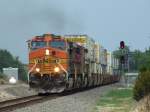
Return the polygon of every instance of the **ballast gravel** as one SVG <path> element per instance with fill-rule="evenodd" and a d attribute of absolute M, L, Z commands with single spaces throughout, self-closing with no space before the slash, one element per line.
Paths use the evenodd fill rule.
<path fill-rule="evenodd" d="M 22 83 L 18 83 L 13 85 L 10 84 L 0 85 L 0 102 L 7 100 L 18 98 L 23 97 L 29 96 L 37 94 L 38 93 L 32 90 L 29 90 L 29 86 L 26 84 Z"/>
<path fill-rule="evenodd" d="M 40 103 L 39 103 L 23 108 L 12 111 L 13 112 L 93 112 L 95 105 L 96 107 L 96 102 L 99 100 L 100 96 L 104 94 L 104 93 L 109 91 L 118 87 L 120 85 L 117 83 L 115 84 L 104 86 L 99 87 L 82 92 L 80 92 L 73 94 L 64 96 L 51 100 Z"/>

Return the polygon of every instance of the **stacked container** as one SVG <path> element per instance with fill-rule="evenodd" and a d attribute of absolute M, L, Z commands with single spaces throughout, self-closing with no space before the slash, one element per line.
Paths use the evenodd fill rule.
<path fill-rule="evenodd" d="M 100 59 L 100 45 L 99 44 L 95 42 L 94 51 L 95 59 L 94 72 L 95 73 L 101 73 Z"/>
<path fill-rule="evenodd" d="M 100 59 L 101 69 L 101 73 L 106 74 L 107 68 L 107 50 L 102 47 L 104 46 L 100 46 Z"/>
<path fill-rule="evenodd" d="M 86 35 L 66 35 L 64 36 L 67 41 L 71 42 L 75 42 L 84 47 L 87 51 L 87 53 L 85 55 L 85 63 L 88 64 L 89 68 L 90 68 L 89 71 L 91 73 L 96 73 L 96 71 L 95 67 L 96 69 L 95 65 L 96 61 L 95 57 L 96 53 L 94 52 L 96 52 L 95 47 L 95 41 L 91 38 Z"/>
<path fill-rule="evenodd" d="M 117 70 L 118 72 L 119 66 L 119 60 L 116 58 L 115 57 L 111 52 L 107 52 L 107 73 L 110 74 L 116 74 Z"/>
<path fill-rule="evenodd" d="M 81 45 L 86 49 L 88 50 L 87 56 L 87 60 L 89 60 L 93 62 L 99 63 L 101 60 L 102 64 L 106 64 L 105 65 L 107 64 L 106 59 L 107 61 L 107 50 L 105 49 L 96 42 L 91 38 L 86 35 L 66 35 L 64 36 L 66 40 L 73 42 L 75 42 Z M 102 54 L 99 53 L 103 52 L 102 53 Z"/>

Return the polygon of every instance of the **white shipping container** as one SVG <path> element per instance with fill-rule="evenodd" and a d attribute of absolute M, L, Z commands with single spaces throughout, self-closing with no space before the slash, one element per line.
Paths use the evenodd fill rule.
<path fill-rule="evenodd" d="M 8 68 L 3 68 L 3 73 L 9 78 L 14 77 L 17 81 L 18 79 L 18 68 L 14 68 L 10 67 Z"/>
<path fill-rule="evenodd" d="M 107 52 L 107 72 L 108 74 L 112 74 L 113 73 L 113 69 L 112 64 L 113 60 L 111 52 Z"/>
<path fill-rule="evenodd" d="M 95 52 L 94 50 L 95 58 L 96 63 L 100 63 L 100 45 L 97 43 L 95 43 L 95 47 L 94 48 Z"/>
<path fill-rule="evenodd" d="M 119 69 L 119 60 L 116 58 L 114 56 L 111 52 L 107 52 L 107 73 L 113 74 L 115 72 L 113 71 Z"/>
<path fill-rule="evenodd" d="M 107 65 L 107 50 L 105 49 L 101 46 L 100 49 L 100 63 L 103 65 Z"/>
<path fill-rule="evenodd" d="M 119 67 L 119 60 L 117 58 L 116 59 L 112 53 L 112 65 L 113 69 L 118 69 Z"/>

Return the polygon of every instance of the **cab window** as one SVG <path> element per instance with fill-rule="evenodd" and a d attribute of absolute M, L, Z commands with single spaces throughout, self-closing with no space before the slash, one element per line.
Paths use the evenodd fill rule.
<path fill-rule="evenodd" d="M 34 50 L 39 48 L 46 47 L 46 42 L 42 41 L 32 41 L 31 46 L 32 46 L 32 50 Z"/>
<path fill-rule="evenodd" d="M 51 41 L 49 44 L 51 47 L 56 48 L 63 50 L 65 50 L 65 42 L 63 41 Z"/>

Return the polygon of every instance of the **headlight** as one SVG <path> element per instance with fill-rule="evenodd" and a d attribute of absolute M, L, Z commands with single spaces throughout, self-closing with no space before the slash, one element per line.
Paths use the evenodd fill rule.
<path fill-rule="evenodd" d="M 55 67 L 54 70 L 54 72 L 59 72 L 60 70 L 60 68 L 59 67 Z"/>
<path fill-rule="evenodd" d="M 45 55 L 50 55 L 50 53 L 49 49 L 46 49 L 45 51 Z"/>
<path fill-rule="evenodd" d="M 36 71 L 39 72 L 40 72 L 40 68 L 36 68 Z"/>

